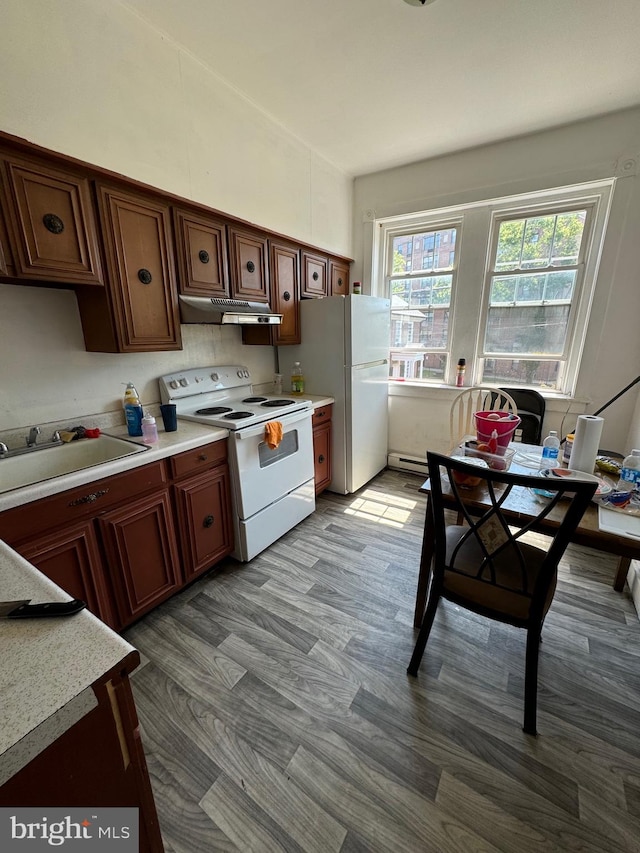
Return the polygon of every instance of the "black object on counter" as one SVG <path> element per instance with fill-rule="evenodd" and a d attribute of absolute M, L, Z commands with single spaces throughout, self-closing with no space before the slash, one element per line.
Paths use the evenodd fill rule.
<path fill-rule="evenodd" d="M 177 430 L 177 409 L 175 404 L 162 404 L 160 407 L 161 414 L 165 431 L 170 432 Z"/>
<path fill-rule="evenodd" d="M 84 601 L 76 599 L 66 602 L 56 602 L 33 604 L 29 604 L 30 599 L 5 602 L 0 602 L 0 618 L 8 618 L 12 619 L 21 618 L 37 618 L 72 615 L 85 609 L 86 605 Z"/>

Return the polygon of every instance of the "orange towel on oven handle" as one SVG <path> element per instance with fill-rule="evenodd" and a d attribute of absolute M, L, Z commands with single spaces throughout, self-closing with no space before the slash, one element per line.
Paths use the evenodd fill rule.
<path fill-rule="evenodd" d="M 282 440 L 283 434 L 283 427 L 281 422 L 277 421 L 270 421 L 265 424 L 265 441 L 270 449 L 276 449 Z"/>

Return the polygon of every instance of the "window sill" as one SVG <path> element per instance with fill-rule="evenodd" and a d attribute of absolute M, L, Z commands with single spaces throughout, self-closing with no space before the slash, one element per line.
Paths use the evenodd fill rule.
<path fill-rule="evenodd" d="M 442 400 L 444 395 L 452 400 L 466 388 L 441 383 L 425 384 L 409 380 L 404 381 L 388 380 L 389 396 L 396 397 L 414 397 L 424 399 L 437 399 Z M 591 401 L 567 395 L 540 391 L 545 400 L 547 410 L 552 412 L 573 413 L 583 413 Z"/>

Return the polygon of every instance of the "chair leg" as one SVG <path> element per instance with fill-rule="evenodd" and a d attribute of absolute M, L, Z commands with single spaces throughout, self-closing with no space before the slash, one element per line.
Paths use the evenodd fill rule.
<path fill-rule="evenodd" d="M 527 632 L 525 674 L 524 719 L 523 731 L 528 734 L 537 735 L 536 725 L 537 711 L 537 697 L 538 663 L 541 629 L 541 625 L 530 626 Z"/>
<path fill-rule="evenodd" d="M 407 673 L 413 676 L 417 676 L 418 669 L 425 649 L 435 617 L 438 604 L 440 597 L 440 589 L 436 588 L 436 584 L 432 576 L 427 605 L 425 611 L 423 620 L 410 663 L 407 669 Z"/>

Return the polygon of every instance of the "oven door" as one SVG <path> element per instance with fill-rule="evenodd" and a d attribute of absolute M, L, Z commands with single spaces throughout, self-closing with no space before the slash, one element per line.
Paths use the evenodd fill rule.
<path fill-rule="evenodd" d="M 265 440 L 265 424 L 234 431 L 229 437 L 231 454 L 235 462 L 232 468 L 237 513 L 241 519 L 247 519 L 314 478 L 314 460 L 312 434 L 312 412 L 308 409 L 275 419 L 283 425 L 283 438 L 277 449 L 270 449 Z"/>

